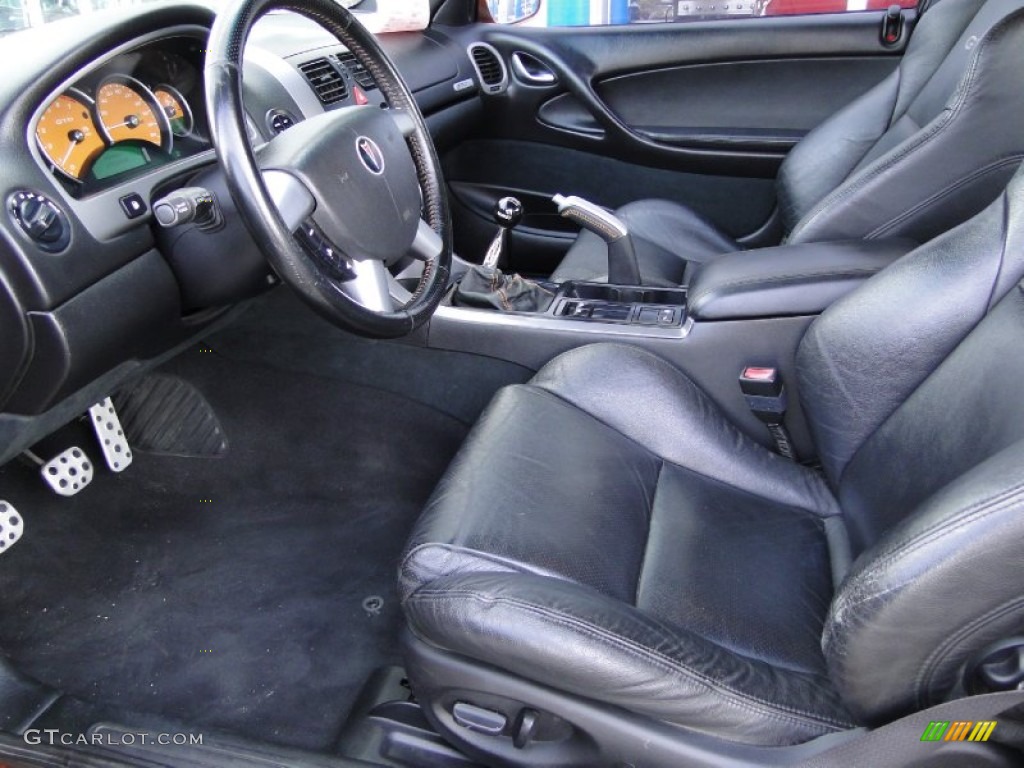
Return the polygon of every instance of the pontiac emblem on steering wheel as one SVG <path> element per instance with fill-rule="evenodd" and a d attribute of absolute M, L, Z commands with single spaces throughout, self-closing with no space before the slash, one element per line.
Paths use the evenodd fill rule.
<path fill-rule="evenodd" d="M 366 169 L 375 175 L 382 175 L 385 166 L 384 157 L 382 151 L 375 141 L 365 136 L 361 136 L 356 139 L 356 147 L 360 160 Z"/>

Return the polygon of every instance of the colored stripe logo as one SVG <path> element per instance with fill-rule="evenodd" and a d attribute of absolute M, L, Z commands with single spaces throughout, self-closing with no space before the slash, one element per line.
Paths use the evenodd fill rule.
<path fill-rule="evenodd" d="M 983 742 L 988 741 L 997 725 L 997 721 L 931 721 L 925 729 L 920 740 L 924 742 L 953 741 L 964 741 Z"/>

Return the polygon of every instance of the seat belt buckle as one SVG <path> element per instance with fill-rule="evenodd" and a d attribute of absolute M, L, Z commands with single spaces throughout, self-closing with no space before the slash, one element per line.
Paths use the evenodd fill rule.
<path fill-rule="evenodd" d="M 740 387 L 748 406 L 755 417 L 766 425 L 779 454 L 790 459 L 795 459 L 795 452 L 784 424 L 785 417 L 788 406 L 788 397 L 780 374 L 775 367 L 747 366 L 742 371 L 739 378 Z"/>
<path fill-rule="evenodd" d="M 740 388 L 751 411 L 758 419 L 767 424 L 782 424 L 788 405 L 788 399 L 781 377 L 776 368 L 768 367 L 747 366 L 741 373 L 739 378 Z"/>

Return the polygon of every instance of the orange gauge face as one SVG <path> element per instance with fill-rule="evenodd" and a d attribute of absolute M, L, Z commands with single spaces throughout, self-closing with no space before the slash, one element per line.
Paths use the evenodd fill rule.
<path fill-rule="evenodd" d="M 98 120 L 111 144 L 132 140 L 148 142 L 159 147 L 164 146 L 166 121 L 158 116 L 156 102 L 144 95 L 141 89 L 132 83 L 119 81 L 108 81 L 101 86 L 96 93 L 96 104 Z"/>
<path fill-rule="evenodd" d="M 89 105 L 75 95 L 63 94 L 54 99 L 42 114 L 35 131 L 37 140 L 43 153 L 53 166 L 72 179 L 81 180 L 88 171 L 92 163 L 106 147 L 92 119 Z"/>
<path fill-rule="evenodd" d="M 193 125 L 191 112 L 185 100 L 177 90 L 169 86 L 157 86 L 153 92 L 158 103 L 169 121 L 172 133 L 177 136 L 186 136 L 192 131 Z"/>

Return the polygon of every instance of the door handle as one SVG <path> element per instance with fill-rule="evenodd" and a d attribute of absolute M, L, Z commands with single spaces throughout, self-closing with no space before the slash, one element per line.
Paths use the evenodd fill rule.
<path fill-rule="evenodd" d="M 533 85 L 552 85 L 557 81 L 557 77 L 543 62 L 531 55 L 517 51 L 512 54 L 511 59 L 512 68 L 517 78 L 525 83 Z"/>

